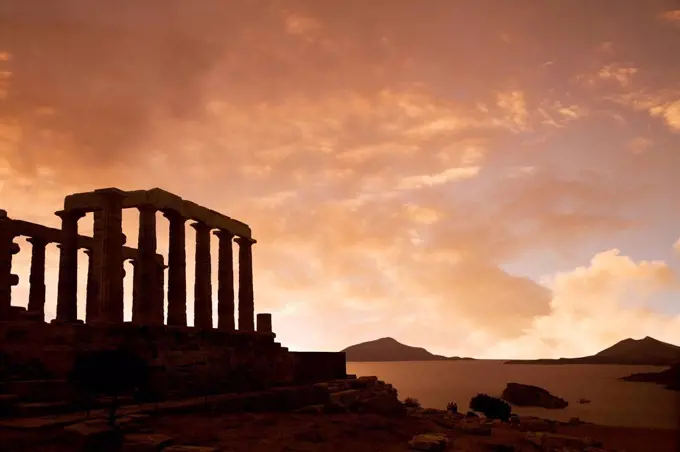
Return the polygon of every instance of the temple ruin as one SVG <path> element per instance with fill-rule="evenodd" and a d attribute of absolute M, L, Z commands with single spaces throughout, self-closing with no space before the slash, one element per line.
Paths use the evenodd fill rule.
<path fill-rule="evenodd" d="M 0 214 L 0 381 L 47 381 L 64 383 L 75 357 L 85 351 L 122 346 L 132 347 L 155 364 L 157 383 L 164 398 L 201 393 L 209 379 L 213 391 L 234 391 L 302 382 L 321 381 L 344 377 L 345 366 L 343 353 L 290 352 L 275 341 L 270 313 L 259 313 L 255 324 L 253 277 L 253 246 L 256 242 L 248 225 L 160 189 L 129 191 L 108 188 L 66 196 L 62 210 L 55 213 L 61 220 L 60 230 L 12 218 L 3 210 Z M 27 309 L 12 305 L 12 287 L 18 284 L 19 277 L 12 273 L 12 257 L 21 251 L 13 239 L 24 235 L 32 246 Z M 59 248 L 59 260 L 56 319 L 45 323 L 45 265 L 46 245 L 56 243 Z M 193 327 L 187 327 L 186 224 L 195 229 L 195 278 L 193 282 L 194 316 Z M 78 271 L 78 253 L 82 248 L 88 256 L 85 319 L 77 319 Z M 122 223 L 122 211 L 129 208 L 139 210 L 139 234 L 136 248 L 127 246 Z M 211 247 L 211 234 L 218 239 L 217 291 L 218 323 L 213 329 Z M 128 323 L 123 320 L 125 261 L 133 264 L 132 320 Z M 168 263 L 157 251 L 157 232 L 156 217 L 159 212 L 169 220 Z M 89 213 L 94 215 L 93 237 L 79 235 L 79 220 Z M 234 289 L 234 241 L 238 248 L 238 294 Z M 167 287 L 167 313 L 163 310 Z M 238 309 L 238 326 L 234 321 Z"/>

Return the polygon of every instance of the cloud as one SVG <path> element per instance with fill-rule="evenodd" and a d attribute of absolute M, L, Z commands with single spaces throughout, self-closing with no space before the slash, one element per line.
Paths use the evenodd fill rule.
<path fill-rule="evenodd" d="M 497 95 L 497 103 L 498 107 L 507 112 L 509 121 L 519 128 L 520 130 L 526 128 L 527 125 L 528 115 L 524 93 L 520 91 L 511 91 L 513 92 L 499 93 Z"/>
<path fill-rule="evenodd" d="M 0 201 L 12 216 L 56 226 L 64 194 L 109 186 L 131 189 L 160 187 L 250 224 L 258 241 L 255 251 L 256 310 L 274 312 L 276 333 L 284 344 L 307 349 L 338 349 L 352 341 L 390 335 L 443 352 L 470 355 L 580 353 L 586 346 L 564 332 L 553 338 L 539 322 L 567 322 L 585 340 L 601 341 L 599 326 L 572 316 L 561 300 L 572 299 L 579 284 L 609 300 L 621 296 L 604 276 L 611 271 L 628 285 L 655 287 L 654 303 L 636 307 L 648 326 L 626 329 L 622 319 L 633 319 L 631 304 L 609 303 L 612 318 L 621 318 L 620 335 L 667 324 L 660 267 L 621 256 L 657 255 L 650 239 L 680 228 L 680 222 L 665 206 L 678 205 L 676 104 L 679 94 L 675 27 L 659 27 L 659 10 L 641 12 L 637 5 L 585 6 L 562 20 L 551 20 L 561 13 L 549 2 L 540 2 L 531 15 L 519 14 L 513 5 L 492 5 L 499 14 L 489 15 L 486 2 L 442 3 L 426 9 L 398 1 L 389 9 L 364 2 L 247 2 L 234 5 L 208 0 L 199 7 L 179 1 L 94 7 L 85 2 L 68 0 L 44 9 L 12 0 L 12 8 L 0 8 L 0 19 L 10 37 L 0 48 L 0 92 L 4 97 L 0 120 L 0 182 L 4 182 Z M 25 243 L 14 265 L 23 278 L 14 301 L 26 302 L 29 245 Z M 129 243 L 137 242 L 136 211 L 123 219 Z M 618 248 L 619 254 L 606 253 L 568 278 L 559 276 L 586 263 L 594 252 Z M 159 218 L 159 251 L 167 255 L 167 222 Z M 56 287 L 56 254 L 50 255 L 49 287 Z M 587 33 L 572 33 L 585 17 L 592 24 Z M 82 233 L 91 233 L 91 216 L 81 222 Z M 48 289 L 48 312 L 54 312 L 53 289 Z M 188 261 L 195 251 L 189 235 Z"/>
<path fill-rule="evenodd" d="M 630 85 L 632 81 L 632 77 L 638 72 L 638 69 L 634 67 L 620 67 L 609 65 L 600 69 L 597 75 L 599 79 L 607 81 L 613 81 L 617 83 L 622 87 L 626 87 Z"/>
<path fill-rule="evenodd" d="M 660 16 L 661 19 L 672 24 L 680 26 L 680 9 L 675 9 L 677 10 L 671 10 L 663 12 Z"/>
<path fill-rule="evenodd" d="M 678 239 L 678 241 L 673 245 L 675 246 L 673 246 L 676 252 L 680 253 L 680 239 Z"/>
<path fill-rule="evenodd" d="M 437 174 L 429 174 L 410 176 L 403 178 L 399 183 L 397 187 L 398 189 L 407 190 L 417 189 L 427 186 L 441 185 L 449 182 L 471 178 L 476 176 L 480 172 L 480 167 L 459 167 L 455 168 L 449 168 Z"/>
<path fill-rule="evenodd" d="M 675 101 L 667 104 L 658 105 L 653 107 L 649 109 L 651 116 L 662 116 L 668 126 L 675 131 L 680 132 L 680 99 Z"/>
<path fill-rule="evenodd" d="M 532 326 L 522 337 L 493 346 L 488 352 L 489 356 L 519 356 L 518 350 L 531 350 L 530 355 L 549 357 L 585 356 L 603 349 L 624 338 L 622 332 L 628 337 L 638 338 L 650 335 L 661 340 L 677 344 L 680 340 L 680 315 L 665 315 L 656 313 L 646 304 L 652 295 L 677 289 L 677 275 L 666 263 L 659 261 L 635 261 L 616 250 L 610 250 L 596 254 L 588 266 L 557 274 L 546 280 L 553 292 L 549 314 L 535 317 Z"/>

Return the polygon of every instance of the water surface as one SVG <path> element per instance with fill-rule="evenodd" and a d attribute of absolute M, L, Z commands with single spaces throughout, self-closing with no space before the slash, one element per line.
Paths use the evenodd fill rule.
<path fill-rule="evenodd" d="M 537 365 L 505 364 L 501 361 L 480 360 L 472 361 L 384 362 L 347 363 L 347 373 L 360 375 L 375 375 L 398 388 L 400 399 L 416 397 L 424 407 L 445 408 L 448 402 L 455 401 L 461 410 L 466 409 L 470 399 L 479 392 L 499 396 L 509 381 L 543 387 L 552 393 L 569 401 L 569 406 L 562 410 L 548 410 L 540 408 L 513 407 L 513 411 L 520 414 L 534 415 L 568 422 L 570 417 L 578 417 L 585 421 L 604 425 L 637 427 L 680 428 L 680 392 L 669 391 L 657 384 L 626 382 L 617 379 L 632 373 L 661 371 L 665 367 L 600 365 Z M 590 404 L 578 404 L 580 398 L 592 400 Z"/>

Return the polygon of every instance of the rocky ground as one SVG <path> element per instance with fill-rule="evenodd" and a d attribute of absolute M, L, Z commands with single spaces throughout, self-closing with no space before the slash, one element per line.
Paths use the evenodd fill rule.
<path fill-rule="evenodd" d="M 603 427 L 574 421 L 569 425 L 533 418 L 519 418 L 510 423 L 493 422 L 477 417 L 468 417 L 439 410 L 406 407 L 398 401 L 395 389 L 374 379 L 360 381 L 327 383 L 331 398 L 323 405 L 306 406 L 293 412 L 277 413 L 268 412 L 224 413 L 208 409 L 198 412 L 155 415 L 128 415 L 118 421 L 118 428 L 112 431 L 101 418 L 56 429 L 31 432 L 12 430 L 0 430 L 0 448 L 1 452 L 30 451 L 60 452 L 85 450 L 137 452 L 156 451 L 172 452 L 347 451 L 353 452 L 374 451 L 438 450 L 443 451 L 592 451 L 663 452 L 680 452 L 680 437 L 676 431 Z"/>

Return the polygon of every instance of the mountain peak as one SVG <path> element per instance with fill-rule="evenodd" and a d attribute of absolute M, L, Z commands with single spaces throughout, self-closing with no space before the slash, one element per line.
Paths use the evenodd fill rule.
<path fill-rule="evenodd" d="M 631 338 L 625 339 L 598 353 L 595 356 L 614 358 L 622 358 L 631 359 L 640 357 L 664 359 L 672 360 L 679 356 L 680 352 L 680 347 L 671 344 L 665 343 L 649 336 L 636 340 Z"/>
<path fill-rule="evenodd" d="M 384 337 L 376 340 L 370 342 L 394 343 L 399 343 L 397 340 L 391 337 Z"/>

